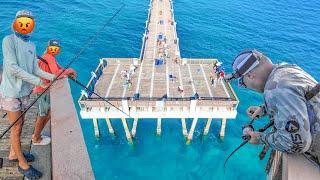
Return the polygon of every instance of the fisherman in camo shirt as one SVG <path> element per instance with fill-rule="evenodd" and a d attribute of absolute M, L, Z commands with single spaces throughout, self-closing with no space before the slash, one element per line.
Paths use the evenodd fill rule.
<path fill-rule="evenodd" d="M 273 131 L 266 131 L 262 133 L 248 129 L 243 133 L 252 136 L 249 142 L 253 144 L 265 144 L 276 150 L 289 153 L 303 153 L 311 160 L 319 165 L 320 155 L 320 95 L 319 93 L 308 101 L 305 98 L 306 93 L 316 86 L 317 82 L 315 79 L 296 65 L 288 64 L 273 64 L 270 59 L 261 53 L 255 50 L 241 52 L 236 58 L 233 63 L 234 74 L 226 76 L 226 80 L 238 79 L 240 86 L 262 93 L 265 101 L 263 105 L 257 106 L 252 106 L 247 109 L 247 115 L 253 119 L 267 115 L 269 116 L 270 121 L 274 121 L 274 126 Z"/>

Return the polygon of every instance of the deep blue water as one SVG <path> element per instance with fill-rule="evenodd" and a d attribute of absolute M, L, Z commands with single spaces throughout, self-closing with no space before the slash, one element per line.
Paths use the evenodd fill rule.
<path fill-rule="evenodd" d="M 223 171 L 223 162 L 226 157 L 241 141 L 241 126 L 249 121 L 244 114 L 245 110 L 248 106 L 260 104 L 262 100 L 259 94 L 243 89 L 239 89 L 233 84 L 241 102 L 238 108 L 238 115 L 236 120 L 228 121 L 225 140 L 221 142 L 217 136 L 220 128 L 220 121 L 213 121 L 208 138 L 202 138 L 201 134 L 205 121 L 199 121 L 192 144 L 187 147 L 182 136 L 180 120 L 163 121 L 162 137 L 155 137 L 156 121 L 140 120 L 137 131 L 137 139 L 134 146 L 129 146 L 126 142 L 120 121 L 113 121 L 118 136 L 114 139 L 108 135 L 105 121 L 100 120 L 101 136 L 100 140 L 95 139 L 91 120 L 80 120 L 84 134 L 94 172 L 97 179 L 265 179 L 264 169 L 267 161 L 259 161 L 257 155 L 261 148 L 249 144 L 242 149 L 230 160 L 225 175 Z M 264 52 L 276 63 L 284 61 L 298 64 L 318 80 L 320 60 L 318 54 L 320 50 L 320 1 L 314 0 L 227 0 L 223 1 L 215 0 L 174 0 L 174 6 L 181 51 L 183 57 L 192 57 L 217 58 L 224 62 L 225 68 L 229 71 L 232 59 L 240 50 L 247 48 L 256 48 Z M 58 58 L 62 65 L 66 65 L 68 61 L 77 53 L 87 39 L 97 31 L 124 1 L 126 7 L 112 23 L 72 66 L 77 71 L 82 82 L 87 82 L 91 72 L 96 66 L 100 57 L 138 57 L 140 52 L 141 40 L 147 15 L 148 0 L 101 0 L 97 2 L 93 0 L 78 0 L 74 1 L 58 0 L 54 1 L 44 0 L 28 1 L 0 0 L 0 39 L 10 33 L 12 20 L 17 10 L 24 9 L 32 10 L 36 18 L 36 28 L 32 36 L 39 54 L 43 52 L 48 39 L 55 38 L 62 40 L 62 52 Z M 76 102 L 80 94 L 80 88 L 72 84 L 73 96 Z M 256 123 L 257 128 L 262 126 L 265 120 Z M 189 119 L 188 126 L 192 123 Z"/>

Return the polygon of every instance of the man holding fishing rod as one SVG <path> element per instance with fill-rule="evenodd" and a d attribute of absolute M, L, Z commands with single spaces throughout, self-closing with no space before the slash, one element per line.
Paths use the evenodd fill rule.
<path fill-rule="evenodd" d="M 302 153 L 311 161 L 319 165 L 320 155 L 320 92 L 320 86 L 315 79 L 296 65 L 290 64 L 273 64 L 269 58 L 257 50 L 250 50 L 244 51 L 237 55 L 233 63 L 233 73 L 226 76 L 226 80 L 238 79 L 240 87 L 244 87 L 263 94 L 265 102 L 260 106 L 252 106 L 247 109 L 247 115 L 252 119 L 256 119 L 266 115 L 269 116 L 270 121 L 274 123 L 272 131 L 257 132 L 248 126 L 244 131 L 244 136 L 250 136 L 250 144 L 264 144 L 278 151 L 290 153 Z"/>
<path fill-rule="evenodd" d="M 9 161 L 14 161 L 18 162 L 18 171 L 28 178 L 32 179 L 41 177 L 42 173 L 37 170 L 27 163 L 34 161 L 34 156 L 27 152 L 22 153 L 21 146 L 20 137 L 23 125 L 24 116 L 21 116 L 22 112 L 27 109 L 28 105 L 29 97 L 34 86 L 37 85 L 45 88 L 47 86 L 44 81 L 40 79 L 40 77 L 48 80 L 55 80 L 55 75 L 44 72 L 38 66 L 35 45 L 30 40 L 29 34 L 33 31 L 35 24 L 34 18 L 31 12 L 26 10 L 22 10 L 17 12 L 12 26 L 14 33 L 5 37 L 2 44 L 3 54 L 3 68 L 2 79 L 0 87 L 0 108 L 5 110 L 7 112 L 9 121 L 12 125 L 20 116 L 20 120 L 12 127 L 10 136 L 11 146 L 10 152 L 8 157 Z"/>

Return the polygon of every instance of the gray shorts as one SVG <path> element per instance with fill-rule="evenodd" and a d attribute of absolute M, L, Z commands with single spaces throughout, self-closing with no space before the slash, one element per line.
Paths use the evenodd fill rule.
<path fill-rule="evenodd" d="M 50 110 L 50 94 L 48 93 L 44 93 L 38 100 L 38 115 L 44 117 L 42 116 L 47 116 Z M 40 95 L 39 93 L 38 95 Z"/>
<path fill-rule="evenodd" d="M 3 97 L 0 93 L 0 109 L 1 109 L 12 112 L 21 111 L 23 111 L 28 107 L 29 103 L 29 96 L 25 96 L 20 98 L 13 98 Z"/>

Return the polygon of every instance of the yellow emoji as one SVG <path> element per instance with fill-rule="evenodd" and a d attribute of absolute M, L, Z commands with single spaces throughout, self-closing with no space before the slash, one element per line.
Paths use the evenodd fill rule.
<path fill-rule="evenodd" d="M 47 53 L 52 55 L 53 56 L 57 55 L 60 51 L 60 47 L 58 46 L 48 46 L 47 49 Z"/>
<path fill-rule="evenodd" d="M 16 32 L 20 33 L 25 35 L 31 33 L 33 30 L 35 26 L 35 21 L 32 19 L 28 17 L 18 17 L 20 18 L 16 18 L 13 24 L 13 27 Z"/>

